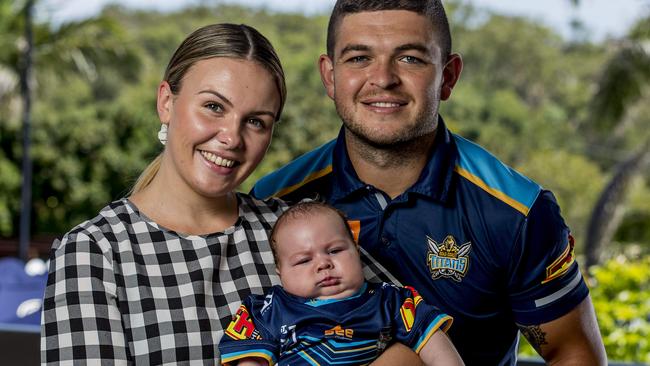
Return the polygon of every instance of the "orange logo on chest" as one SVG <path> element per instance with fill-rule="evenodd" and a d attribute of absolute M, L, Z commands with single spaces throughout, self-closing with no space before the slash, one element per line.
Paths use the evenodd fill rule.
<path fill-rule="evenodd" d="M 351 339 L 353 337 L 354 331 L 353 329 L 345 329 L 340 326 L 341 325 L 337 325 L 329 330 L 325 330 L 324 333 L 325 336 L 331 336 L 345 338 Z"/>

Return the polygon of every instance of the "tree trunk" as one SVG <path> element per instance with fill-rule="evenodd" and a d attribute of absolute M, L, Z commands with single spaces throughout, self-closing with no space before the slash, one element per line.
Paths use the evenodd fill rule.
<path fill-rule="evenodd" d="M 32 171 L 33 167 L 31 157 L 31 78 L 33 50 L 33 31 L 32 27 L 33 9 L 34 0 L 27 0 L 24 11 L 25 17 L 25 47 L 23 55 L 22 64 L 20 68 L 20 80 L 21 96 L 23 103 L 23 145 L 22 168 L 21 209 L 20 219 L 19 256 L 24 260 L 28 259 L 28 250 L 30 239 L 30 232 L 32 200 Z"/>
<path fill-rule="evenodd" d="M 615 169 L 615 174 L 604 189 L 595 206 L 588 224 L 585 247 L 586 259 L 586 267 L 588 268 L 593 265 L 598 264 L 604 243 L 610 243 L 623 218 L 625 207 L 625 199 L 630 183 L 634 177 L 639 174 L 650 160 L 650 140 L 648 140 L 633 154 L 627 159 L 617 165 Z"/>

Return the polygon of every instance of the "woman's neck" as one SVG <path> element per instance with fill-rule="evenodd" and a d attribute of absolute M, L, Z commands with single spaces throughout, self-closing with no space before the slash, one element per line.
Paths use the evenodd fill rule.
<path fill-rule="evenodd" d="M 128 198 L 142 212 L 158 224 L 180 233 L 195 235 L 201 235 L 219 232 L 235 224 L 238 217 L 238 205 L 236 195 L 233 191 L 218 197 L 207 197 L 201 195 L 183 182 L 179 182 L 181 177 L 172 177 L 162 167 L 149 185 L 139 192 Z"/>

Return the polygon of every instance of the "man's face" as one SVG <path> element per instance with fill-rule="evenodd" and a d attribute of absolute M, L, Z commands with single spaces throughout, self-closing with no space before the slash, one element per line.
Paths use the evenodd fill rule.
<path fill-rule="evenodd" d="M 336 32 L 333 60 L 324 54 L 320 60 L 321 75 L 329 95 L 333 100 L 346 128 L 359 139 L 374 146 L 390 146 L 406 142 L 433 132 L 437 126 L 437 115 L 443 81 L 444 66 L 440 49 L 430 22 L 426 17 L 413 12 L 401 10 L 362 12 L 345 16 L 341 21 Z"/>

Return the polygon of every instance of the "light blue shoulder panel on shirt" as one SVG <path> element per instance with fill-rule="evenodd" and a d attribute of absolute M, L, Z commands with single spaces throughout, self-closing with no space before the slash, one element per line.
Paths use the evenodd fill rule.
<path fill-rule="evenodd" d="M 542 189 L 538 184 L 504 164 L 493 155 L 478 145 L 457 135 L 453 134 L 459 153 L 459 160 L 455 169 L 459 174 L 484 190 L 517 210 L 526 216 Z"/>
<path fill-rule="evenodd" d="M 264 199 L 274 196 L 279 197 L 289 193 L 303 185 L 330 172 L 332 168 L 332 160 L 333 150 L 337 140 L 335 139 L 301 156 L 284 166 L 260 179 L 255 185 L 252 192 L 253 196 Z"/>

